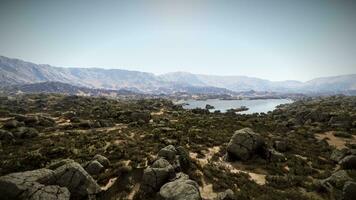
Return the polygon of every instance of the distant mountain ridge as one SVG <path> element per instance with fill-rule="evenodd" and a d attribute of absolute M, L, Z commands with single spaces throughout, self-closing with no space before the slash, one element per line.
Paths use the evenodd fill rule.
<path fill-rule="evenodd" d="M 114 90 L 125 89 L 138 92 L 149 93 L 197 92 L 210 93 L 229 93 L 253 90 L 258 91 L 266 91 L 288 93 L 294 92 L 305 93 L 313 93 L 344 92 L 356 90 L 356 74 L 318 78 L 306 82 L 294 81 L 271 81 L 258 78 L 243 76 L 220 76 L 193 74 L 185 72 L 176 72 L 159 75 L 145 72 L 116 69 L 86 68 L 70 68 L 54 67 L 49 65 L 37 64 L 16 59 L 0 56 L 0 85 L 11 85 L 28 84 L 44 82 L 61 82 L 81 87 L 96 88 Z"/>

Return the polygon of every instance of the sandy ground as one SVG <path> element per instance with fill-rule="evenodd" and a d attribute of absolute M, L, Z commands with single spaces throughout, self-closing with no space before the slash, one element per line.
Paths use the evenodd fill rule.
<path fill-rule="evenodd" d="M 356 143 L 356 136 L 355 138 L 354 134 L 352 138 L 347 138 L 337 137 L 333 135 L 334 131 L 331 131 L 320 134 L 316 134 L 316 138 L 319 140 L 328 139 L 326 140 L 330 146 L 333 146 L 338 149 L 341 149 L 346 147 L 345 144 L 349 142 L 350 143 Z"/>

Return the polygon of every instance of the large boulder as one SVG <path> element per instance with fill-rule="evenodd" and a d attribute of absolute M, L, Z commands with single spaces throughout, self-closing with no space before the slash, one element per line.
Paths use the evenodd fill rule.
<path fill-rule="evenodd" d="M 32 200 L 69 200 L 70 198 L 70 193 L 68 189 L 64 187 L 53 185 L 46 186 L 38 184 L 38 185 L 35 184 L 34 186 L 30 188 L 20 195 L 21 199 Z"/>
<path fill-rule="evenodd" d="M 189 179 L 188 176 L 180 175 L 181 176 L 177 179 L 171 182 L 169 182 L 163 185 L 160 189 L 159 194 L 162 199 L 167 200 L 201 200 L 201 198 L 198 185 L 196 182 Z"/>
<path fill-rule="evenodd" d="M 53 175 L 51 179 L 46 183 L 52 185 L 57 185 L 68 188 L 73 198 L 80 199 L 99 193 L 101 191 L 100 187 L 90 175 L 85 171 L 81 165 L 75 162 L 69 162 L 59 167 L 55 170 Z"/>
<path fill-rule="evenodd" d="M 343 169 L 356 169 L 356 156 L 354 155 L 349 155 L 347 156 L 346 156 L 342 159 L 339 161 L 339 163 Z"/>
<path fill-rule="evenodd" d="M 253 155 L 258 154 L 262 154 L 264 150 L 265 144 L 263 137 L 256 133 L 253 130 L 249 128 L 245 128 L 239 130 L 235 132 L 230 141 L 227 147 L 227 150 L 229 157 L 235 158 L 241 160 L 246 160 L 250 159 Z"/>
<path fill-rule="evenodd" d="M 162 158 L 161 158 L 157 160 L 150 166 L 153 168 L 165 168 L 170 166 L 170 163 L 166 160 Z"/>
<path fill-rule="evenodd" d="M 68 189 L 64 187 L 56 186 L 47 186 L 43 184 L 47 183 L 54 175 L 54 171 L 47 169 L 40 169 L 31 171 L 21 172 L 9 174 L 0 178 L 0 193 L 1 199 L 7 200 L 20 199 L 29 199 L 33 200 L 38 199 L 48 199 L 69 200 L 70 196 Z"/>
<path fill-rule="evenodd" d="M 169 145 L 161 149 L 158 153 L 158 157 L 162 157 L 170 161 L 174 159 L 175 159 L 175 157 L 177 153 L 177 152 L 176 148 L 172 145 Z"/>
<path fill-rule="evenodd" d="M 140 187 L 140 191 L 143 195 L 144 194 L 150 195 L 158 191 L 161 186 L 165 183 L 169 181 L 169 179 L 173 177 L 174 175 L 174 170 L 173 168 L 170 164 L 163 168 L 155 168 L 149 167 L 144 170 L 144 173 L 142 178 L 142 182 Z M 157 163 L 152 166 L 161 166 L 163 163 L 165 166 L 166 162 L 162 161 L 158 161 L 162 164 L 160 164 Z"/>

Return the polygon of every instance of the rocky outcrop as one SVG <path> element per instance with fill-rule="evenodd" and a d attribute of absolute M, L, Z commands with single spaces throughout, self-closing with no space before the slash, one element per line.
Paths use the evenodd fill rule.
<path fill-rule="evenodd" d="M 143 176 L 140 187 L 139 194 L 142 198 L 146 196 L 154 196 L 159 191 L 160 195 L 162 191 L 161 197 L 168 200 L 181 199 L 200 199 L 200 196 L 197 184 L 193 181 L 189 180 L 189 176 L 180 172 L 184 169 L 189 168 L 190 164 L 190 158 L 188 153 L 183 147 L 179 147 L 175 148 L 172 144 L 161 149 L 158 153 L 158 159 L 149 167 L 144 170 Z M 190 184 L 193 183 L 194 187 Z M 164 188 L 163 185 L 167 185 Z M 194 192 L 194 194 L 190 193 Z"/>
<path fill-rule="evenodd" d="M 252 131 L 253 130 L 249 128 L 245 128 L 239 130 L 235 132 L 230 141 L 227 147 L 227 151 L 229 158 L 235 158 L 241 160 L 246 160 L 250 159 L 253 155 L 258 154 L 262 155 L 264 150 L 265 144 L 264 139 L 258 134 Z"/>
<path fill-rule="evenodd" d="M 67 188 L 58 186 L 46 186 L 45 184 L 51 179 L 52 179 L 55 173 L 49 169 L 40 169 L 36 170 L 9 174 L 0 178 L 0 194 L 1 198 L 6 200 L 21 199 L 29 199 L 34 200 L 38 199 L 69 200 L 70 196 L 69 190 Z"/>
<path fill-rule="evenodd" d="M 93 178 L 85 171 L 81 165 L 75 162 L 70 162 L 61 166 L 55 170 L 53 175 L 51 179 L 47 183 L 51 185 L 57 185 L 68 188 L 70 192 L 72 197 L 77 198 L 82 198 L 99 193 L 101 190 L 99 186 Z"/>

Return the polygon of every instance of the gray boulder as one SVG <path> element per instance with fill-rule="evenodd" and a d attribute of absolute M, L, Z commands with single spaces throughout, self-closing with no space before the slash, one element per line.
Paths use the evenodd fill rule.
<path fill-rule="evenodd" d="M 149 167 L 144 170 L 142 181 L 140 188 L 140 193 L 150 195 L 158 191 L 163 184 L 169 181 L 170 178 L 174 177 L 174 170 L 171 164 L 166 167 L 164 168 L 153 168 Z"/>
<path fill-rule="evenodd" d="M 263 153 L 265 144 L 263 137 L 262 137 L 258 134 L 252 131 L 253 130 L 249 128 L 245 128 L 239 130 L 235 132 L 230 141 L 227 147 L 227 151 L 230 158 L 234 158 L 242 160 L 246 160 L 250 159 L 253 155 Z"/>
<path fill-rule="evenodd" d="M 69 162 L 61 166 L 54 171 L 54 175 L 52 177 L 47 183 L 49 185 L 57 185 L 68 188 L 73 198 L 81 199 L 98 193 L 101 191 L 100 187 L 90 175 L 85 171 L 81 165 L 75 162 Z"/>
<path fill-rule="evenodd" d="M 356 156 L 354 155 L 349 155 L 347 156 L 346 156 L 342 159 L 339 161 L 339 163 L 343 169 L 356 169 Z"/>
<path fill-rule="evenodd" d="M 160 189 L 159 194 L 162 199 L 167 200 L 201 200 L 200 192 L 199 191 L 199 187 L 197 183 L 187 178 L 187 176 L 180 176 L 183 178 L 179 178 L 171 182 L 164 184 Z"/>
<path fill-rule="evenodd" d="M 56 186 L 52 186 L 50 187 L 45 185 L 49 180 L 53 178 L 54 174 L 53 170 L 43 168 L 41 169 L 30 171 L 14 173 L 10 174 L 0 177 L 0 195 L 2 199 L 8 200 L 17 199 L 52 199 L 57 199 L 64 200 L 69 199 L 69 192 L 67 188 Z"/>
<path fill-rule="evenodd" d="M 161 158 L 157 160 L 150 166 L 153 168 L 165 168 L 170 166 L 170 163 L 166 160 L 162 158 Z"/>
<path fill-rule="evenodd" d="M 20 199 L 33 200 L 69 200 L 70 198 L 70 193 L 68 189 L 67 188 L 53 185 L 46 186 L 38 184 L 39 185 L 35 184 L 34 186 L 30 188 L 20 195 Z"/>
<path fill-rule="evenodd" d="M 99 162 L 96 160 L 92 160 L 94 161 L 90 161 L 85 167 L 85 170 L 91 175 L 97 175 L 104 171 L 105 169 L 103 165 Z"/>
<path fill-rule="evenodd" d="M 170 161 L 174 159 L 175 159 L 176 153 L 177 155 L 177 151 L 173 145 L 169 145 L 161 149 L 158 153 L 158 157 L 162 157 Z"/>

